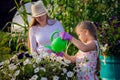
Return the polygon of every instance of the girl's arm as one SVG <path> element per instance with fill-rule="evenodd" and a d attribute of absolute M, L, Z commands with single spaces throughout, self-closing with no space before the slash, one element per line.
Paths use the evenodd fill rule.
<path fill-rule="evenodd" d="M 81 42 L 82 41 L 75 39 L 73 36 L 71 42 L 79 49 L 82 51 L 86 52 L 89 51 L 97 49 L 96 48 L 96 43 L 95 45 L 94 41 L 89 41 L 89 42 L 85 44 Z"/>
<path fill-rule="evenodd" d="M 87 52 L 92 50 L 96 50 L 96 45 L 94 41 L 95 40 L 91 38 L 91 40 L 90 41 L 86 43 L 82 43 L 81 41 L 76 39 L 71 35 L 65 32 L 60 32 L 60 34 L 59 34 L 62 39 L 64 40 L 68 40 L 72 42 L 78 49 L 84 52 Z"/>
<path fill-rule="evenodd" d="M 64 56 L 65 58 L 69 60 L 73 63 L 77 62 L 76 61 L 76 55 L 78 54 L 76 54 L 73 56 L 71 56 L 65 53 Z"/>

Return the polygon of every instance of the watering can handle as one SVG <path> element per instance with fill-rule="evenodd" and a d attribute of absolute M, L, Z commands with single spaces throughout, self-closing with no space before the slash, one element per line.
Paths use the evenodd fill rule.
<path fill-rule="evenodd" d="M 58 31 L 53 32 L 50 37 L 50 40 L 52 43 L 53 39 L 53 38 L 55 34 L 60 32 L 60 30 L 56 30 Z"/>

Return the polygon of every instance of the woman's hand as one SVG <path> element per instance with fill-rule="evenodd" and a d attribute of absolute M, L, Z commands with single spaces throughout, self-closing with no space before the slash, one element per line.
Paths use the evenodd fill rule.
<path fill-rule="evenodd" d="M 64 53 L 65 52 L 61 52 L 59 53 L 55 53 L 57 57 L 58 56 L 63 57 Z"/>

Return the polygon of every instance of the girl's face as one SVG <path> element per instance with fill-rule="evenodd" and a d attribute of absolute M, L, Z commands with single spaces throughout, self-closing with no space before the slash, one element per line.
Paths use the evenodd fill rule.
<path fill-rule="evenodd" d="M 78 37 L 82 42 L 86 42 L 87 40 L 87 33 L 86 35 L 87 30 L 85 29 L 77 29 L 76 32 L 78 36 Z"/>
<path fill-rule="evenodd" d="M 42 16 L 40 16 L 35 18 L 41 26 L 45 26 L 47 23 L 47 15 L 46 14 Z"/>

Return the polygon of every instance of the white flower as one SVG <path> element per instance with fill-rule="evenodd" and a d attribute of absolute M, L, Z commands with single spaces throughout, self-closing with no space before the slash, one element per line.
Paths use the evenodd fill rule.
<path fill-rule="evenodd" d="M 67 64 L 63 61 L 58 61 L 65 66 L 68 66 L 68 64 Z"/>
<path fill-rule="evenodd" d="M 60 56 L 56 57 L 57 62 L 58 61 L 62 61 L 63 59 L 63 57 L 58 57 Z"/>
<path fill-rule="evenodd" d="M 46 69 L 43 67 L 41 67 L 40 70 L 43 70 L 45 73 Z"/>
<path fill-rule="evenodd" d="M 39 64 L 41 62 L 41 58 L 40 57 L 36 57 L 36 63 Z"/>
<path fill-rule="evenodd" d="M 72 71 L 68 71 L 67 73 L 67 77 L 72 77 L 73 76 L 73 72 Z"/>
<path fill-rule="evenodd" d="M 0 65 L 0 69 L 4 67 L 3 66 L 4 62 L 1 62 Z"/>
<path fill-rule="evenodd" d="M 47 80 L 47 78 L 45 77 L 41 77 L 41 80 Z"/>
<path fill-rule="evenodd" d="M 32 51 L 31 54 L 35 60 L 36 58 L 37 56 L 38 58 L 38 53 L 37 53 L 34 51 Z"/>
<path fill-rule="evenodd" d="M 4 64 L 9 64 L 10 61 L 8 60 L 3 61 L 6 63 Z"/>
<path fill-rule="evenodd" d="M 38 55 L 39 54 L 45 53 L 43 52 L 45 51 L 43 46 L 39 47 L 41 48 L 37 48 Z"/>
<path fill-rule="evenodd" d="M 100 45 L 100 47 L 104 53 L 106 51 L 108 44 L 103 45 L 105 46 Z"/>
<path fill-rule="evenodd" d="M 16 70 L 18 71 L 15 71 L 14 75 L 15 77 L 19 75 L 20 71 L 21 70 Z"/>
<path fill-rule="evenodd" d="M 64 75 L 64 73 L 61 73 L 61 75 Z"/>
<path fill-rule="evenodd" d="M 13 80 L 15 80 L 15 78 L 10 79 Z"/>
<path fill-rule="evenodd" d="M 51 52 L 50 59 L 53 61 L 55 61 L 55 58 L 52 54 Z"/>
<path fill-rule="evenodd" d="M 42 58 L 44 58 L 48 56 L 49 54 L 48 53 L 44 51 L 41 55 Z"/>
<path fill-rule="evenodd" d="M 18 67 L 16 65 L 12 64 L 11 64 L 7 67 L 9 67 L 9 70 L 14 70 Z"/>
<path fill-rule="evenodd" d="M 20 71 L 21 70 L 17 70 L 14 74 L 15 77 L 19 75 Z"/>
<path fill-rule="evenodd" d="M 10 59 L 16 59 L 17 57 L 17 55 L 15 55 Z"/>
<path fill-rule="evenodd" d="M 31 79 L 28 80 L 37 80 L 38 76 L 39 75 L 33 75 Z"/>
<path fill-rule="evenodd" d="M 64 61 L 65 63 L 70 64 L 72 62 L 70 60 L 64 59 Z"/>
<path fill-rule="evenodd" d="M 106 51 L 108 44 L 106 44 L 105 43 L 104 48 L 103 50 Z"/>
<path fill-rule="evenodd" d="M 0 65 L 3 65 L 4 63 L 5 62 L 0 62 Z"/>
<path fill-rule="evenodd" d="M 12 77 L 11 73 L 10 75 L 9 73 L 8 76 Z"/>
<path fill-rule="evenodd" d="M 58 76 L 54 76 L 53 79 L 54 80 L 59 80 L 59 77 Z"/>
<path fill-rule="evenodd" d="M 37 65 L 33 64 L 33 68 L 37 67 L 35 66 Z"/>
<path fill-rule="evenodd" d="M 63 68 L 63 72 L 66 73 L 67 71 L 67 69 L 65 68 Z"/>
<path fill-rule="evenodd" d="M 23 63 L 24 65 L 28 64 L 32 64 L 32 62 L 28 59 L 26 59 Z"/>
<path fill-rule="evenodd" d="M 68 64 L 63 61 L 63 57 L 56 57 L 56 61 L 57 61 L 64 65 L 64 66 L 68 66 Z"/>
<path fill-rule="evenodd" d="M 53 66 L 53 67 L 57 64 L 52 64 L 49 66 Z"/>
<path fill-rule="evenodd" d="M 44 47 L 40 47 L 42 48 L 38 48 L 37 51 L 39 55 L 40 58 L 43 58 L 49 55 L 46 51 Z"/>
<path fill-rule="evenodd" d="M 84 9 L 80 9 L 80 12 L 84 11 L 82 10 Z"/>
<path fill-rule="evenodd" d="M 34 73 L 40 72 L 39 71 L 39 67 L 38 67 L 34 69 Z"/>
<path fill-rule="evenodd" d="M 105 26 L 109 26 L 109 24 L 104 24 Z M 106 13 L 101 13 L 104 14 Z"/>
<path fill-rule="evenodd" d="M 75 68 L 74 66 L 73 71 L 75 72 L 79 72 L 79 71 L 76 66 Z"/>

